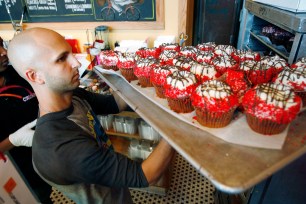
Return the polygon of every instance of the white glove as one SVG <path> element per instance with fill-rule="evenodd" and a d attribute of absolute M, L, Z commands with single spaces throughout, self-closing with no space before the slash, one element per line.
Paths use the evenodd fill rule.
<path fill-rule="evenodd" d="M 31 128 L 35 127 L 37 120 L 36 118 L 35 120 L 25 125 L 19 129 L 15 132 L 9 135 L 9 139 L 11 143 L 15 146 L 25 146 L 30 147 L 32 146 L 32 142 L 34 134 L 35 131 L 31 129 Z"/>

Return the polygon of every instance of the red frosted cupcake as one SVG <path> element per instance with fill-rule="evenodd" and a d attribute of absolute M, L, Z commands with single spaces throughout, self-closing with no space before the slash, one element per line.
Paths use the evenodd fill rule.
<path fill-rule="evenodd" d="M 204 126 L 212 128 L 218 128 L 227 126 L 231 121 L 233 117 L 234 112 L 238 105 L 238 100 L 235 94 L 232 92 L 230 87 L 225 83 L 221 81 L 213 80 L 209 80 L 199 85 L 193 93 L 191 97 L 192 103 L 195 109 L 196 113 L 196 118 L 199 123 Z"/>
<path fill-rule="evenodd" d="M 171 65 L 179 67 L 182 70 L 190 71 L 190 67 L 196 62 L 191 58 L 189 58 L 185 56 L 178 56 L 173 59 L 173 64 Z"/>
<path fill-rule="evenodd" d="M 134 73 L 138 79 L 141 87 L 153 87 L 153 86 L 150 79 L 151 70 L 158 66 L 159 66 L 159 61 L 156 59 L 152 57 L 150 58 L 142 58 L 138 60 L 137 60 L 136 64 L 137 64 L 135 68 L 134 69 Z"/>
<path fill-rule="evenodd" d="M 207 63 L 211 64 L 213 62 L 211 62 L 214 57 L 214 53 L 211 51 L 199 51 L 196 56 L 195 60 L 200 63 Z"/>
<path fill-rule="evenodd" d="M 259 61 L 261 58 L 260 54 L 257 52 L 252 51 L 248 50 L 237 50 L 232 53 L 232 58 L 236 60 L 238 62 L 249 60 Z"/>
<path fill-rule="evenodd" d="M 248 79 L 245 72 L 244 72 L 240 70 L 227 70 L 222 77 L 223 81 L 230 86 L 233 93 L 237 95 L 238 99 L 242 99 L 240 98 L 243 97 L 247 90 L 249 90 L 251 87 L 251 83 Z"/>
<path fill-rule="evenodd" d="M 264 64 L 267 64 L 273 71 L 273 77 L 275 76 L 284 69 L 288 67 L 289 66 L 286 60 L 282 58 L 277 55 L 273 56 L 265 56 L 261 58 L 260 62 Z"/>
<path fill-rule="evenodd" d="M 117 71 L 118 69 L 117 65 L 118 61 L 118 56 L 117 52 L 111 50 L 107 50 L 105 51 L 101 51 L 99 55 L 99 59 L 100 66 L 101 64 L 104 69 L 111 69 Z"/>
<path fill-rule="evenodd" d="M 216 46 L 215 42 L 205 42 L 207 43 L 202 43 L 197 45 L 196 48 L 197 46 L 198 50 L 205 51 L 214 51 L 214 50 L 217 45 Z"/>
<path fill-rule="evenodd" d="M 192 46 L 183 46 L 185 47 L 181 47 L 180 50 L 179 54 L 180 56 L 184 56 L 188 58 L 193 58 L 194 60 L 197 54 L 198 50 L 196 47 Z"/>
<path fill-rule="evenodd" d="M 268 135 L 278 134 L 283 132 L 290 123 L 296 117 L 300 110 L 301 106 L 301 98 L 296 95 L 291 89 L 290 87 L 280 84 L 270 83 L 266 83 L 257 86 L 251 89 L 247 92 L 243 98 L 242 103 L 243 107 L 244 107 L 248 125 L 249 125 L 252 130 L 261 134 Z"/>
<path fill-rule="evenodd" d="M 142 48 L 141 48 L 136 51 L 136 55 L 140 58 L 147 58 L 152 57 L 156 59 L 158 59 L 161 51 L 159 47 L 157 48 L 148 48 L 144 47 Z"/>
<path fill-rule="evenodd" d="M 195 62 L 194 65 L 193 63 L 190 69 L 190 72 L 194 73 L 196 77 L 198 82 L 200 83 L 204 82 L 208 80 L 215 79 L 219 77 L 219 74 L 213 65 L 205 63 L 199 63 Z"/>
<path fill-rule="evenodd" d="M 167 99 L 170 109 L 178 113 L 188 113 L 193 111 L 194 109 L 191 103 L 190 97 L 192 92 L 194 91 L 197 85 L 196 77 L 193 73 L 186 71 L 176 71 L 171 74 L 167 76 L 166 81 L 164 85 L 165 91 L 165 96 Z"/>
<path fill-rule="evenodd" d="M 178 67 L 174 66 L 166 65 L 162 66 L 159 66 L 151 70 L 151 81 L 155 89 L 155 91 L 158 97 L 163 98 L 165 98 L 164 91 L 164 85 L 166 81 L 167 76 L 171 74 L 175 71 L 178 71 Z"/>
<path fill-rule="evenodd" d="M 212 64 L 214 65 L 216 69 L 220 74 L 221 76 L 227 69 L 237 70 L 239 66 L 239 63 L 229 56 L 217 56 L 212 60 Z"/>
<path fill-rule="evenodd" d="M 160 64 L 163 65 L 173 65 L 173 59 L 179 55 L 179 52 L 174 50 L 165 50 L 161 52 L 159 56 Z"/>
<path fill-rule="evenodd" d="M 285 69 L 281 72 L 278 75 L 275 79 L 275 83 L 278 83 L 289 86 L 295 93 L 301 97 L 303 104 L 303 106 L 306 106 L 306 66 L 302 67 L 288 68 Z"/>
<path fill-rule="evenodd" d="M 117 66 L 119 69 L 121 73 L 125 78 L 126 80 L 130 82 L 138 79 L 134 73 L 134 69 L 136 66 L 135 54 L 133 53 L 120 53 L 118 56 L 118 61 Z"/>
<path fill-rule="evenodd" d="M 262 63 L 262 61 L 258 61 L 258 63 L 257 61 L 249 72 L 248 70 L 248 78 L 251 82 L 253 86 L 260 84 L 271 82 L 275 74 L 275 69 L 269 65 L 265 63 Z"/>

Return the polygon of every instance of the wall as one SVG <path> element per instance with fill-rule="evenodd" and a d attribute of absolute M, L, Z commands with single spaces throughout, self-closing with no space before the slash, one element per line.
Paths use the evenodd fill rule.
<path fill-rule="evenodd" d="M 143 40 L 148 38 L 148 46 L 151 47 L 153 46 L 153 43 L 157 36 L 164 35 L 173 35 L 177 36 L 179 32 L 179 4 L 177 0 L 164 0 L 165 20 L 165 28 L 162 30 L 120 30 L 110 29 L 109 40 L 110 44 L 113 45 L 115 41 L 128 40 Z M 70 36 L 79 40 L 80 45 L 88 42 L 86 33 L 86 29 L 75 30 L 60 30 L 54 29 L 58 32 L 64 36 Z M 5 40 L 9 40 L 14 36 L 14 31 L 12 27 L 9 27 L 12 29 L 0 29 L 0 36 Z M 90 41 L 92 44 L 92 35 L 90 35 Z M 92 33 L 94 29 L 89 29 L 90 33 Z M 69 27 L 69 23 L 67 26 Z M 100 24 L 103 25 L 103 23 Z"/>

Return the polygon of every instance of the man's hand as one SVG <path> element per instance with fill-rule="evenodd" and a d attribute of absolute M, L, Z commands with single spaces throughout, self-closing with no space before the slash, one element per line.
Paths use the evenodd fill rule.
<path fill-rule="evenodd" d="M 10 135 L 9 134 L 9 139 L 11 143 L 15 146 L 24 146 L 31 147 L 32 145 L 33 136 L 35 131 L 31 129 L 36 126 L 37 119 L 35 119 L 35 120 L 25 125 L 19 129 L 15 132 Z"/>

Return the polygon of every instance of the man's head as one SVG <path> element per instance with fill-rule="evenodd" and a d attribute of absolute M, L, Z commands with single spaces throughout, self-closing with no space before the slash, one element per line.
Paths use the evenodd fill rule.
<path fill-rule="evenodd" d="M 31 28 L 33 29 L 26 30 L 15 36 L 10 43 L 8 49 L 8 56 L 15 70 L 32 85 L 35 91 L 40 90 L 55 92 L 60 92 L 71 91 L 79 85 L 79 79 L 78 68 L 80 64 L 71 52 L 71 48 L 70 46 L 61 35 L 54 31 L 43 28 Z"/>
<path fill-rule="evenodd" d="M 7 52 L 5 48 L 3 46 L 3 40 L 0 36 L 0 73 L 6 70 L 8 66 L 8 61 Z"/>

